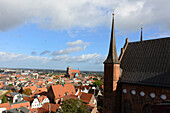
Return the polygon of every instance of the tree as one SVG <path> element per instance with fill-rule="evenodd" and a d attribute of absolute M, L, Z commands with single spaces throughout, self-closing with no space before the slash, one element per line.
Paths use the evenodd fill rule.
<path fill-rule="evenodd" d="M 3 103 L 7 103 L 8 102 L 6 97 L 4 96 L 3 95 L 2 102 Z"/>
<path fill-rule="evenodd" d="M 77 99 L 70 99 L 63 101 L 63 103 L 60 109 L 59 108 L 59 113 L 90 113 L 88 110 L 87 105 L 84 104 L 84 103 Z"/>
<path fill-rule="evenodd" d="M 25 89 L 24 89 L 22 93 L 27 95 L 31 95 L 32 94 L 32 90 L 29 88 Z"/>
<path fill-rule="evenodd" d="M 99 88 L 102 84 L 103 86 L 103 82 L 98 80 L 94 82 L 93 83 L 93 84 L 99 86 Z"/>

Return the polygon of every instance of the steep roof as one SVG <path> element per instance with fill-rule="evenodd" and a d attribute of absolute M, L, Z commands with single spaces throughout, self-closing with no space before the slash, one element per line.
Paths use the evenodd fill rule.
<path fill-rule="evenodd" d="M 113 15 L 112 24 L 111 37 L 110 44 L 109 53 L 106 60 L 105 59 L 104 63 L 119 63 L 117 55 L 116 46 L 115 34 L 114 25 L 114 13 Z"/>
<path fill-rule="evenodd" d="M 121 68 L 123 69 L 120 81 L 123 82 L 133 83 L 144 84 L 157 85 L 162 86 L 166 86 L 170 87 L 170 42 L 170 38 L 159 38 L 161 39 L 149 40 L 137 42 L 132 42 L 128 44 L 128 45 L 121 61 Z"/>
<path fill-rule="evenodd" d="M 81 97 L 80 98 L 83 102 L 88 103 L 89 103 L 93 95 L 94 94 L 86 93 L 82 93 Z"/>
<path fill-rule="evenodd" d="M 64 84 L 64 88 L 62 85 L 52 85 L 52 89 L 54 93 L 56 99 L 57 98 L 62 98 L 66 92 L 67 94 L 68 92 L 68 95 L 77 93 L 75 92 L 75 88 L 73 84 Z"/>
<path fill-rule="evenodd" d="M 71 94 L 75 94 L 76 93 L 75 88 L 73 84 L 64 84 L 64 86 L 65 92 L 66 92 L 70 95 Z"/>

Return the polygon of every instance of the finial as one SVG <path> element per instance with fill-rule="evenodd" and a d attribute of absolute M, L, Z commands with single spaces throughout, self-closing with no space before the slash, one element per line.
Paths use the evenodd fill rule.
<path fill-rule="evenodd" d="M 141 29 L 143 29 L 143 26 L 142 28 L 143 24 L 141 22 Z"/>
<path fill-rule="evenodd" d="M 143 34 L 142 30 L 143 28 L 141 23 L 141 37 L 140 41 L 143 41 Z"/>
<path fill-rule="evenodd" d="M 114 16 L 114 12 L 115 8 L 113 8 L 113 13 L 112 13 Z"/>

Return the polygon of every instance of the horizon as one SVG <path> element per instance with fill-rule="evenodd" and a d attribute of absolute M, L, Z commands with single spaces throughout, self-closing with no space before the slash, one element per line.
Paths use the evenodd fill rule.
<path fill-rule="evenodd" d="M 140 40 L 140 28 L 142 22 L 143 32 L 143 40 L 149 40 L 161 38 L 170 37 L 170 22 L 168 12 L 169 11 L 168 0 L 162 1 L 161 0 L 153 1 L 142 0 L 132 1 L 123 0 L 117 1 L 108 0 L 92 1 L 85 0 L 81 1 L 76 0 L 68 1 L 65 0 L 61 1 L 50 0 L 52 1 L 45 1 L 37 0 L 36 2 L 32 0 L 28 1 L 14 0 L 13 1 L 8 0 L 4 1 L 0 1 L 0 13 L 4 15 L 0 17 L 0 67 L 16 68 L 53 69 L 61 70 L 66 69 L 67 66 L 71 66 L 73 69 L 77 69 L 91 71 L 104 71 L 104 67 L 103 63 L 109 51 L 109 46 L 110 42 L 113 7 L 115 8 L 115 32 L 117 52 L 119 57 L 121 48 L 124 46 L 125 40 L 128 36 L 130 42 L 135 42 Z"/>

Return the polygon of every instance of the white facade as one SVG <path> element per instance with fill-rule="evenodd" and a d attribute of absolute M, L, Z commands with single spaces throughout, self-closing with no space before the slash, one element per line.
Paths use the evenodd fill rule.
<path fill-rule="evenodd" d="M 0 108 L 0 113 L 3 113 L 1 112 L 6 110 L 6 108 L 5 108 Z"/>
<path fill-rule="evenodd" d="M 32 103 L 31 105 L 31 109 L 36 108 L 40 108 L 41 107 L 38 99 L 36 98 L 35 98 Z"/>
<path fill-rule="evenodd" d="M 22 101 L 23 99 L 23 95 L 21 94 L 17 94 L 13 96 L 13 103 Z"/>

